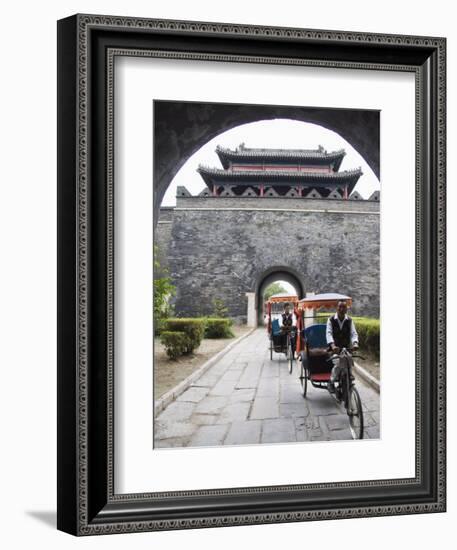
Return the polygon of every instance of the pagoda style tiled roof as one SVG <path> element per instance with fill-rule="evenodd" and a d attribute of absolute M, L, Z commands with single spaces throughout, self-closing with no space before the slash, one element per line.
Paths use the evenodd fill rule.
<path fill-rule="evenodd" d="M 229 168 L 230 162 L 237 161 L 258 161 L 295 162 L 300 163 L 307 162 L 320 165 L 333 165 L 333 170 L 337 172 L 346 153 L 344 149 L 331 152 L 327 152 L 321 145 L 316 149 L 294 149 L 264 148 L 248 148 L 241 144 L 234 150 L 217 146 L 216 151 L 224 168 Z"/>
<path fill-rule="evenodd" d="M 362 174 L 361 168 L 339 172 L 333 172 L 329 173 L 279 170 L 261 170 L 257 171 L 249 170 L 241 170 L 231 171 L 199 165 L 197 170 L 208 185 L 212 184 L 214 181 L 238 184 L 241 182 L 273 182 L 277 183 L 293 181 L 296 184 L 302 183 L 330 185 L 335 184 L 339 185 L 357 181 Z"/>

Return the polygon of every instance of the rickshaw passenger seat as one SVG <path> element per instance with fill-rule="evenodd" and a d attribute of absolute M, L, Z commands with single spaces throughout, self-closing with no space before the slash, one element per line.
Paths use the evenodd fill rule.
<path fill-rule="evenodd" d="M 305 339 L 307 343 L 308 355 L 311 357 L 322 357 L 328 355 L 328 347 L 326 341 L 326 325 L 312 325 L 304 330 Z"/>
<path fill-rule="evenodd" d="M 274 319 L 272 322 L 272 333 L 273 335 L 277 335 L 281 334 L 281 330 L 280 326 L 279 321 L 278 319 Z"/>
<path fill-rule="evenodd" d="M 323 349 L 327 349 L 326 334 L 326 325 L 320 324 L 308 326 L 304 331 L 304 336 L 309 348 Z"/>

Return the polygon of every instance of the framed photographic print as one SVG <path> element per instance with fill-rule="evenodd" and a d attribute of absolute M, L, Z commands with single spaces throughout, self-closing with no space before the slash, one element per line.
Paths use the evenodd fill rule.
<path fill-rule="evenodd" d="M 76 14 L 58 23 L 58 528 L 71 534 L 86 535 L 445 511 L 445 38 L 439 38 Z"/>

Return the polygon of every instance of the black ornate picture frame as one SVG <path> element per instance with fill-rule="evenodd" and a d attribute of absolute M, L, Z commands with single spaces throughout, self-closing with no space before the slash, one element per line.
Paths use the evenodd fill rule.
<path fill-rule="evenodd" d="M 101 534 L 420 513 L 444 512 L 446 504 L 445 454 L 445 194 L 446 40 L 442 38 L 317 30 L 91 15 L 77 15 L 58 21 L 58 529 L 76 535 Z M 416 363 L 416 474 L 414 478 L 282 486 L 247 487 L 160 493 L 115 494 L 113 479 L 113 277 L 113 140 L 114 58 L 121 55 L 229 62 L 302 65 L 307 67 L 352 68 L 414 72 L 416 96 Z"/>

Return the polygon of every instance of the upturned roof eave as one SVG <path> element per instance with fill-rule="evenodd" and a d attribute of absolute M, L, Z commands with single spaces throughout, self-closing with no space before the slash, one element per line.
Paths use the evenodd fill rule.
<path fill-rule="evenodd" d="M 274 159 L 278 160 L 281 159 L 285 161 L 311 161 L 319 163 L 326 163 L 330 164 L 334 160 L 334 171 L 338 170 L 346 153 L 344 149 L 327 153 L 319 150 L 278 150 L 267 151 L 252 149 L 246 149 L 239 151 L 228 149 L 218 146 L 215 151 L 219 158 L 223 167 L 228 168 L 231 161 L 264 160 L 266 161 Z"/>
<path fill-rule="evenodd" d="M 363 173 L 360 168 L 341 172 L 322 173 L 314 172 L 298 172 L 276 171 L 244 171 L 240 170 L 234 171 L 230 171 L 217 168 L 211 168 L 200 165 L 196 171 L 203 177 L 209 177 L 227 181 L 252 180 L 252 181 L 261 180 L 289 180 L 302 180 L 325 181 L 330 182 L 334 180 L 340 182 L 346 179 L 359 178 Z"/>

